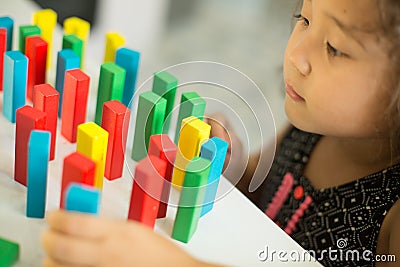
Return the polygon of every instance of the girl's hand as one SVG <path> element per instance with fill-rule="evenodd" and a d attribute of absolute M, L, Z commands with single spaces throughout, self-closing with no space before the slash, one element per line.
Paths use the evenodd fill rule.
<path fill-rule="evenodd" d="M 230 124 L 227 119 L 224 115 L 220 113 L 216 113 L 211 115 L 204 119 L 204 123 L 205 122 L 211 126 L 210 138 L 215 136 L 220 138 L 229 143 L 228 149 L 226 157 L 224 164 L 224 168 L 223 171 L 225 171 L 228 166 L 228 164 L 231 165 L 230 169 L 236 166 L 243 161 L 243 149 L 241 141 L 233 130 Z M 237 174 L 239 172 L 235 171 L 227 171 L 233 174 L 233 173 Z M 225 174 L 226 177 L 231 176 L 226 174 Z"/>
<path fill-rule="evenodd" d="M 44 266 L 117 266 L 121 267 L 144 266 L 199 266 L 203 264 L 190 256 L 180 248 L 165 238 L 153 232 L 152 230 L 133 221 L 124 221 L 110 220 L 79 213 L 68 212 L 59 210 L 52 212 L 47 215 L 47 220 L 50 227 L 42 234 L 42 244 L 48 256 L 44 260 Z"/>

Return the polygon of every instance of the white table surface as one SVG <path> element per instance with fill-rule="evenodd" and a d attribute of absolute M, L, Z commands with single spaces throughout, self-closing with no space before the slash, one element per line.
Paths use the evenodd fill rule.
<path fill-rule="evenodd" d="M 230 191 L 215 203 L 214 209 L 200 220 L 197 231 L 187 245 L 173 240 L 194 256 L 207 261 L 224 264 L 230 266 L 271 266 L 296 263 L 296 266 L 322 266 L 316 262 L 303 262 L 291 259 L 289 253 L 296 251 L 303 255 L 304 250 L 268 218 L 222 176 L 217 196 Z M 45 220 L 25 217 L 26 201 L 26 188 L 13 180 L 15 125 L 8 122 L 0 112 L 0 237 L 10 239 L 20 244 L 20 259 L 16 266 L 40 266 L 44 253 L 40 245 L 40 234 L 46 227 Z M 132 184 L 132 180 L 126 165 L 123 178 L 111 182 L 105 179 L 103 191 L 100 216 L 115 218 L 126 219 L 129 205 Z M 58 128 L 56 159 L 49 163 L 46 211 L 57 209 L 59 204 L 63 158 L 76 150 L 76 145 L 68 143 L 61 135 Z M 14 47 L 19 25 L 30 23 L 32 12 L 39 8 L 31 2 L 24 0 L 7 1 L 4 5 L 4 0 L 0 0 L 3 4 L 0 16 L 8 15 L 13 17 L 15 21 L 14 30 Z M 157 220 L 155 231 L 169 238 L 171 233 L 176 212 L 176 208 L 168 208 L 167 218 Z M 288 253 L 280 259 L 275 255 L 275 261 L 262 262 L 257 258 L 260 252 L 267 246 L 270 251 L 284 251 Z M 88 117 L 94 113 L 94 95 L 90 95 Z M 170 196 L 175 204 L 180 194 L 173 189 Z M 51 69 L 49 77 L 50 82 L 54 81 L 54 69 Z M 0 111 L 2 110 L 2 94 L 0 94 Z M 92 78 L 97 79 L 96 73 Z"/>

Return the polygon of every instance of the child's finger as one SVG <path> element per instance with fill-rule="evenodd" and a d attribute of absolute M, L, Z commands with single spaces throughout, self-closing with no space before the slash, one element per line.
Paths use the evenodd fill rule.
<path fill-rule="evenodd" d="M 230 138 L 228 132 L 229 131 L 229 127 L 228 123 L 223 115 L 219 114 L 214 114 L 206 119 L 205 122 L 209 124 L 211 127 L 211 131 L 210 135 L 212 136 L 216 136 L 226 141 L 230 144 Z"/>
<path fill-rule="evenodd" d="M 50 258 L 51 257 L 46 257 L 43 261 L 42 266 L 45 267 L 89 267 L 86 265 L 79 265 L 64 263 L 58 261 Z"/>
<path fill-rule="evenodd" d="M 45 257 L 42 264 L 43 267 L 84 267 L 84 265 L 73 265 L 61 262 L 56 260 L 49 257 Z M 85 267 L 87 267 L 86 265 Z"/>
<path fill-rule="evenodd" d="M 54 263 L 62 264 L 62 266 L 82 266 L 95 266 L 99 257 L 98 252 L 98 241 L 93 241 L 86 239 L 82 239 L 63 234 L 59 232 L 53 231 L 47 231 L 43 233 L 41 240 L 43 248 Z"/>
<path fill-rule="evenodd" d="M 46 217 L 49 225 L 52 229 L 63 233 L 78 237 L 87 238 L 92 238 L 98 239 L 104 236 L 107 230 L 107 222 L 103 220 L 99 220 L 95 217 L 90 215 L 80 213 L 68 212 L 59 210 L 48 213 Z"/>
<path fill-rule="evenodd" d="M 62 267 L 66 266 L 62 264 L 63 263 L 57 262 L 58 261 L 52 259 L 49 257 L 45 257 L 42 264 L 43 267 Z"/>

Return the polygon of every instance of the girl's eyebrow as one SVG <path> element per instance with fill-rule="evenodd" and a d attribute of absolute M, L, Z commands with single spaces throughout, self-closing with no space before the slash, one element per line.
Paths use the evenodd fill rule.
<path fill-rule="evenodd" d="M 343 32 L 355 41 L 366 51 L 366 48 L 363 42 L 357 38 L 354 34 L 354 32 L 365 32 L 363 29 L 353 26 L 346 25 L 338 19 L 332 15 L 328 13 L 325 12 L 325 15 L 334 21 L 335 23 L 340 29 Z M 312 0 L 307 0 L 310 1 Z"/>

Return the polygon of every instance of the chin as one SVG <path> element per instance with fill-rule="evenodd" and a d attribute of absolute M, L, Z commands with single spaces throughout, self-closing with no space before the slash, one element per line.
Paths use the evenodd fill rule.
<path fill-rule="evenodd" d="M 292 107 L 291 106 L 287 99 L 286 98 L 285 105 L 285 113 L 290 123 L 295 127 L 301 130 L 306 132 L 318 134 L 322 134 L 312 122 L 312 120 L 306 118 L 308 117 L 303 115 L 305 114 L 299 114 L 300 112 Z"/>

